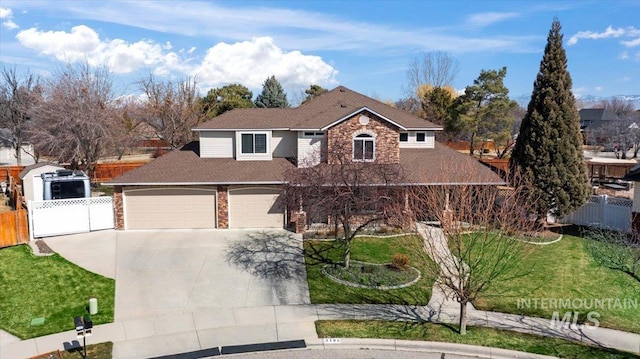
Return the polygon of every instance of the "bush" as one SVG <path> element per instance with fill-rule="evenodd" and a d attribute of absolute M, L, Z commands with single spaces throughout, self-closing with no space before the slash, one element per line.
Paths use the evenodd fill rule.
<path fill-rule="evenodd" d="M 410 265 L 410 259 L 407 255 L 398 253 L 395 253 L 392 258 L 392 262 L 391 266 L 399 270 L 406 270 Z"/>

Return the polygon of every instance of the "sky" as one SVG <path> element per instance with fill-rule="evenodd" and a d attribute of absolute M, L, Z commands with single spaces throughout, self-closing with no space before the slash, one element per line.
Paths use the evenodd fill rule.
<path fill-rule="evenodd" d="M 266 78 L 275 74 L 293 101 L 313 83 L 330 89 L 339 85 L 385 101 L 394 101 L 406 96 L 407 70 L 411 60 L 430 52 L 446 52 L 458 62 L 459 70 L 453 85 L 459 91 L 472 84 L 481 71 L 507 67 L 506 84 L 513 98 L 530 96 L 553 18 L 561 22 L 575 97 L 587 96 L 640 95 L 640 0 L 590 1 L 381 1 L 347 0 L 337 1 L 200 1 L 140 0 L 136 1 L 76 0 L 72 1 L 0 0 L 0 66 L 13 67 L 20 73 L 30 72 L 47 79 L 70 63 L 87 61 L 92 66 L 109 66 L 117 95 L 140 93 L 137 82 L 151 74 L 174 80 L 195 77 L 203 94 L 210 89 L 232 83 L 240 83 L 250 88 L 256 97 Z"/>

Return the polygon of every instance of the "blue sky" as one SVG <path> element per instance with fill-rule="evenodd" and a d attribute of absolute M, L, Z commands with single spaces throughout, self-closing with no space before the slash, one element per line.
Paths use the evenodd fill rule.
<path fill-rule="evenodd" d="M 29 70 L 46 78 L 69 62 L 86 61 L 94 65 L 107 64 L 111 69 L 118 94 L 138 93 L 135 82 L 151 73 L 176 79 L 196 75 L 202 91 L 234 82 L 241 83 L 258 93 L 265 78 L 272 74 L 278 78 L 292 97 L 314 82 L 330 89 L 339 84 L 386 101 L 403 97 L 408 63 L 422 52 L 445 51 L 459 61 L 459 72 L 453 86 L 459 90 L 472 83 L 482 69 L 508 68 L 506 83 L 512 97 L 529 95 L 538 69 L 549 29 L 554 16 L 561 20 L 575 95 L 603 96 L 620 95 L 638 95 L 640 88 L 640 1 L 344 1 L 127 1 L 74 1 L 0 0 L 0 65 L 15 66 L 21 71 Z"/>

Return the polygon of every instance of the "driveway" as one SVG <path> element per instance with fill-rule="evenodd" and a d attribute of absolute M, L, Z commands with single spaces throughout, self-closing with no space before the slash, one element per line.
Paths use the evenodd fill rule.
<path fill-rule="evenodd" d="M 140 318 L 248 307 L 293 304 L 306 304 L 310 303 L 302 250 L 302 241 L 284 230 L 255 231 L 237 230 L 168 230 L 164 231 L 105 231 L 49 238 L 45 240 L 51 248 L 67 259 L 94 272 L 116 279 L 115 322 Z"/>

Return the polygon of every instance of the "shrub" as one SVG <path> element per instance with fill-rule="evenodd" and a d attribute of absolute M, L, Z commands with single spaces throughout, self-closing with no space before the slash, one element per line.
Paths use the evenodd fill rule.
<path fill-rule="evenodd" d="M 410 259 L 407 255 L 398 253 L 397 253 L 393 255 L 392 260 L 392 267 L 400 270 L 404 270 L 408 268 L 410 264 Z"/>

